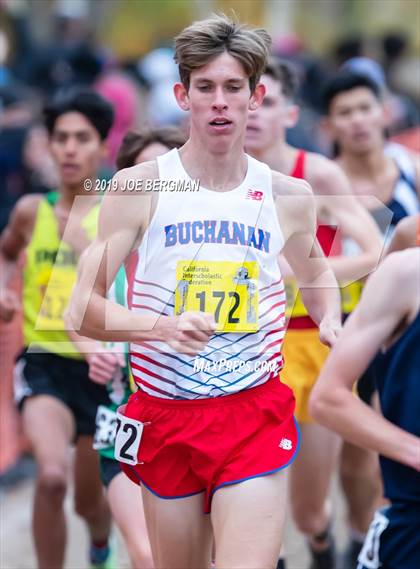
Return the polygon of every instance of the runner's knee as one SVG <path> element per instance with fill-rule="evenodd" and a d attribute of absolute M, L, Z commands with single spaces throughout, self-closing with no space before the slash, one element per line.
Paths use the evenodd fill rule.
<path fill-rule="evenodd" d="M 105 502 L 105 496 L 99 492 L 94 498 L 87 496 L 75 496 L 75 512 L 80 516 L 86 520 L 90 521 L 94 521 L 100 517 L 104 515 L 103 509 Z"/>
<path fill-rule="evenodd" d="M 295 505 L 293 507 L 293 517 L 296 525 L 301 533 L 312 534 L 319 533 L 326 525 L 328 518 L 324 504 L 317 504 L 314 502 L 310 503 Z"/>
<path fill-rule="evenodd" d="M 44 465 L 40 466 L 38 478 L 38 488 L 49 497 L 49 499 L 63 500 L 67 489 L 67 474 L 66 470 L 63 466 L 50 464 L 51 465 Z"/>

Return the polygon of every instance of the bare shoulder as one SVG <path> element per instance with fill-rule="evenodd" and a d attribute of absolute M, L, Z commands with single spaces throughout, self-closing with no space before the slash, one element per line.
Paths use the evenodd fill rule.
<path fill-rule="evenodd" d="M 11 234 L 20 235 L 25 241 L 29 241 L 31 237 L 35 222 L 39 204 L 45 198 L 45 194 L 29 194 L 20 198 L 15 205 L 10 216 L 9 223 L 7 227 Z"/>
<path fill-rule="evenodd" d="M 417 227 L 419 223 L 419 214 L 415 215 L 407 216 L 400 221 L 397 225 L 395 231 L 398 232 L 406 238 L 408 242 L 412 241 L 414 246 L 416 235 Z"/>
<path fill-rule="evenodd" d="M 107 239 L 110 235 L 121 232 L 131 234 L 133 242 L 137 245 L 149 223 L 155 209 L 157 201 L 157 193 L 146 190 L 145 180 L 158 179 L 158 169 L 156 161 L 150 161 L 124 169 L 116 173 L 114 178 L 117 182 L 117 191 L 107 193 L 102 202 L 97 235 L 102 239 Z"/>
<path fill-rule="evenodd" d="M 279 222 L 286 239 L 293 234 L 303 231 L 315 224 L 315 206 L 313 193 L 310 185 L 304 180 L 298 179 L 284 175 L 273 170 L 272 177 L 273 197 Z"/>
<path fill-rule="evenodd" d="M 119 191 L 131 191 L 140 192 L 144 191 L 142 181 L 150 179 L 157 179 L 159 175 L 157 162 L 154 160 L 132 166 L 119 171 L 116 173 L 114 179 L 116 179 L 119 187 Z"/>
<path fill-rule="evenodd" d="M 34 227 L 39 204 L 44 197 L 44 194 L 30 194 L 19 199 L 12 210 L 8 223 L 0 237 L 0 246 L 4 254 L 11 258 L 17 258 L 19 252 L 30 242 Z"/>
<path fill-rule="evenodd" d="M 368 280 L 364 296 L 374 303 L 378 299 L 382 299 L 389 306 L 409 310 L 413 299 L 419 296 L 418 287 L 418 283 L 420 279 L 420 248 L 416 247 L 391 253 L 384 260 Z"/>
<path fill-rule="evenodd" d="M 332 160 L 322 155 L 314 153 L 308 153 L 305 166 L 306 178 L 311 185 L 315 194 L 320 195 L 339 195 L 351 193 L 350 185 L 344 172 L 339 165 Z"/>
<path fill-rule="evenodd" d="M 404 287 L 404 283 L 416 282 L 416 287 L 420 281 L 420 247 L 412 247 L 399 251 L 393 252 L 388 255 L 380 266 L 383 270 L 384 275 L 390 278 L 396 290 L 402 295 L 401 287 Z"/>
<path fill-rule="evenodd" d="M 303 197 L 312 195 L 312 190 L 310 184 L 305 180 L 292 177 L 286 175 L 276 171 L 272 171 L 272 181 L 273 195 L 274 199 L 284 197 Z"/>
<path fill-rule="evenodd" d="M 310 185 L 304 180 L 290 177 L 276 171 L 272 171 L 272 179 L 273 197 L 277 207 L 289 214 L 297 215 L 304 212 L 308 206 L 312 208 L 313 206 L 313 193 Z"/>
<path fill-rule="evenodd" d="M 35 220 L 39 204 L 46 196 L 42 194 L 29 194 L 22 197 L 17 201 L 13 210 L 13 214 L 17 220 L 21 223 L 29 223 Z"/>

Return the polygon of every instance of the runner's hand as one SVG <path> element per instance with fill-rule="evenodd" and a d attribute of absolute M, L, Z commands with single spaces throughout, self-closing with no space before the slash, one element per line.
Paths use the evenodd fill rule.
<path fill-rule="evenodd" d="M 342 328 L 341 322 L 329 321 L 321 321 L 319 328 L 319 337 L 321 342 L 329 347 L 333 347 L 337 340 L 340 332 Z"/>
<path fill-rule="evenodd" d="M 89 365 L 89 377 L 93 382 L 104 385 L 113 379 L 115 375 L 125 364 L 124 354 L 110 351 L 111 352 L 99 352 L 87 355 L 86 359 Z"/>
<path fill-rule="evenodd" d="M 165 322 L 166 326 L 164 333 L 164 340 L 177 352 L 193 356 L 196 355 L 204 349 L 209 339 L 213 334 L 216 328 L 216 323 L 213 315 L 202 312 L 187 311 L 178 317 L 167 319 L 171 322 Z"/>
<path fill-rule="evenodd" d="M 16 312 L 21 310 L 21 303 L 19 298 L 17 294 L 12 290 L 5 289 L 0 291 L 0 319 L 6 322 L 10 322 L 13 318 Z"/>

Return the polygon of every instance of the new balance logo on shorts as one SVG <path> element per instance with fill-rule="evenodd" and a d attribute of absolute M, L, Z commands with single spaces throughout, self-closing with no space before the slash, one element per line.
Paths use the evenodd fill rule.
<path fill-rule="evenodd" d="M 261 191 L 249 189 L 246 196 L 246 199 L 250 199 L 256 201 L 260 201 L 263 199 L 264 193 Z"/>
<path fill-rule="evenodd" d="M 279 444 L 279 447 L 285 450 L 291 450 L 293 445 L 291 440 L 284 438 L 282 438 Z"/>

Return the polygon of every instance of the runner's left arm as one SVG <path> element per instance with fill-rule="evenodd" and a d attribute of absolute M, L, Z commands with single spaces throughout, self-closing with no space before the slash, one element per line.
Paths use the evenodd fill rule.
<path fill-rule="evenodd" d="M 285 244 L 282 252 L 294 273 L 301 291 L 304 303 L 312 319 L 318 324 L 321 341 L 330 346 L 334 344 L 341 326 L 340 294 L 335 276 L 329 267 L 328 263 L 316 238 L 316 214 L 314 198 L 310 187 L 306 182 L 289 178 L 273 172 L 273 190 L 279 222 L 285 240 Z"/>
<path fill-rule="evenodd" d="M 328 219 L 332 218 L 332 223 L 337 226 L 342 237 L 352 239 L 358 246 L 360 251 L 357 255 L 347 256 L 342 255 L 329 257 L 329 264 L 339 282 L 344 285 L 365 277 L 377 267 L 383 247 L 383 242 L 378 228 L 372 217 L 366 208 L 352 192 L 348 179 L 339 166 L 331 161 L 317 156 L 317 165 L 312 174 L 311 182 L 316 196 L 317 211 L 321 213 L 321 221 L 324 210 Z"/>

